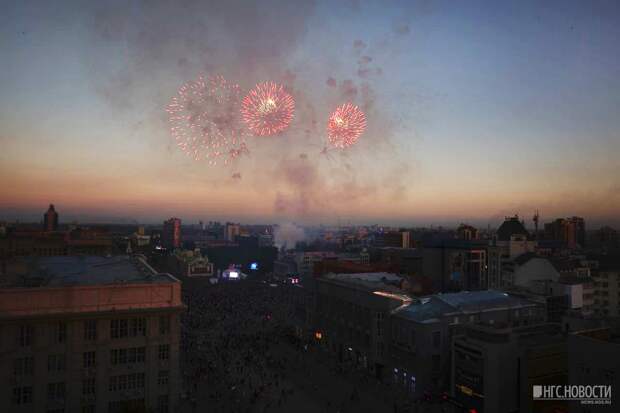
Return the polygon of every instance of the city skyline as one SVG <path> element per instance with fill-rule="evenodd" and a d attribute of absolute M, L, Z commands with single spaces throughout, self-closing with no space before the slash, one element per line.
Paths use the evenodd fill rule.
<path fill-rule="evenodd" d="M 620 175 L 617 107 L 620 93 L 613 85 L 620 69 L 617 47 L 620 31 L 616 24 L 620 7 L 613 3 L 552 2 L 543 7 L 533 2 L 511 2 L 500 6 L 493 2 L 445 7 L 433 2 L 347 2 L 336 5 L 318 1 L 300 4 L 272 1 L 254 7 L 238 2 L 189 2 L 183 7 L 132 2 L 130 8 L 64 2 L 59 6 L 38 2 L 8 5 L 0 20 L 0 59 L 7 64 L 0 74 L 0 142 L 3 148 L 0 158 L 0 219 L 39 222 L 48 203 L 55 203 L 62 220 L 159 223 L 173 215 L 186 221 L 211 220 L 317 223 L 455 224 L 498 225 L 505 216 L 520 214 L 529 226 L 534 210 L 541 210 L 541 223 L 565 216 L 584 216 L 589 228 L 619 223 Z M 296 100 L 296 113 L 289 130 L 277 137 L 253 137 L 251 153 L 224 167 L 193 161 L 175 147 L 165 121 L 165 107 L 181 85 L 201 74 L 223 74 L 239 84 L 244 93 L 260 81 L 273 80 L 285 84 Z M 323 156 L 326 120 L 331 109 L 349 99 L 367 111 L 368 129 L 355 146 Z"/>

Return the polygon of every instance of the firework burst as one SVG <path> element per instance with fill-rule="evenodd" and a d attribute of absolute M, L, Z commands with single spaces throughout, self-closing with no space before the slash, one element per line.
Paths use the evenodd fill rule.
<path fill-rule="evenodd" d="M 288 127 L 293 117 L 295 106 L 294 98 L 285 90 L 283 86 L 272 82 L 265 82 L 259 84 L 246 95 L 242 102 L 241 112 L 243 119 L 248 127 L 255 135 L 262 136 L 274 135 L 283 131 Z"/>
<path fill-rule="evenodd" d="M 347 103 L 340 106 L 330 115 L 327 126 L 328 139 L 331 146 L 342 149 L 350 146 L 356 143 L 365 130 L 366 126 L 366 118 L 363 112 L 357 106 Z"/>
<path fill-rule="evenodd" d="M 215 166 L 220 159 L 225 165 L 248 151 L 245 142 L 246 135 L 238 114 L 238 107 L 240 100 L 240 90 L 238 85 L 228 82 L 223 76 L 216 76 L 205 78 L 201 76 L 197 79 L 186 83 L 178 90 L 177 95 L 172 98 L 166 109 L 170 126 L 170 132 L 178 147 L 189 156 L 196 160 L 205 160 L 210 164 Z"/>

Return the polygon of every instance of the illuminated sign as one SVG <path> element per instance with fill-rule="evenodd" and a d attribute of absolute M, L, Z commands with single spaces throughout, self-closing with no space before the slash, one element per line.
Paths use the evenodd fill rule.
<path fill-rule="evenodd" d="M 250 264 L 250 269 L 253 270 L 257 270 L 258 268 L 258 263 L 254 262 Z"/>
<path fill-rule="evenodd" d="M 239 277 L 239 273 L 235 271 L 230 271 L 229 276 L 229 278 L 237 278 Z"/>

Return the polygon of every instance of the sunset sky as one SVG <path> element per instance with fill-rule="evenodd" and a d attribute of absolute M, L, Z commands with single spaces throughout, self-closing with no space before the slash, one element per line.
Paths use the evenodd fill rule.
<path fill-rule="evenodd" d="M 0 220 L 40 220 L 49 203 L 55 203 L 62 220 L 158 222 L 174 214 L 189 223 L 201 220 L 234 220 L 243 222 L 376 223 L 416 225 L 470 223 L 495 226 L 504 216 L 519 213 L 527 219 L 539 208 L 543 222 L 557 217 L 579 215 L 594 225 L 620 223 L 620 3 L 616 1 L 317 1 L 267 0 L 265 1 L 149 1 L 16 1 L 4 3 L 0 16 Z M 296 113 L 290 128 L 281 136 L 248 138 L 250 152 L 229 165 L 212 166 L 192 160 L 176 147 L 169 133 L 165 108 L 180 86 L 200 75 L 221 74 L 240 85 L 244 94 L 258 82 L 269 80 L 283 83 L 296 99 Z M 369 126 L 355 146 L 323 155 L 328 115 L 336 106 L 349 101 L 365 110 Z"/>

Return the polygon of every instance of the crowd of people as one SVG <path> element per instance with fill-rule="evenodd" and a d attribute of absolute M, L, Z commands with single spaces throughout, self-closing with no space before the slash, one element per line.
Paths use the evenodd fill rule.
<path fill-rule="evenodd" d="M 283 375 L 287 360 L 283 355 L 274 356 L 272 348 L 285 334 L 283 306 L 278 304 L 277 295 L 270 286 L 259 282 L 229 282 L 216 285 L 203 285 L 185 289 L 184 300 L 188 308 L 182 320 L 182 334 L 183 370 L 186 388 L 190 390 L 189 399 L 191 404 L 209 405 L 210 411 L 233 412 L 251 412 L 274 411 L 276 407 L 281 406 L 294 391 L 292 387 L 286 385 Z"/>
<path fill-rule="evenodd" d="M 287 287 L 258 281 L 245 280 L 211 285 L 207 283 L 183 283 L 183 298 L 188 310 L 182 315 L 182 369 L 186 394 L 184 411 L 198 411 L 242 413 L 285 412 L 289 411 L 304 412 L 314 411 L 337 413 L 386 411 L 395 413 L 426 411 L 415 406 L 399 403 L 382 383 L 374 383 L 367 374 L 354 374 L 341 362 L 331 360 L 322 352 L 307 343 L 297 341 L 290 330 L 292 310 L 287 305 Z"/>

